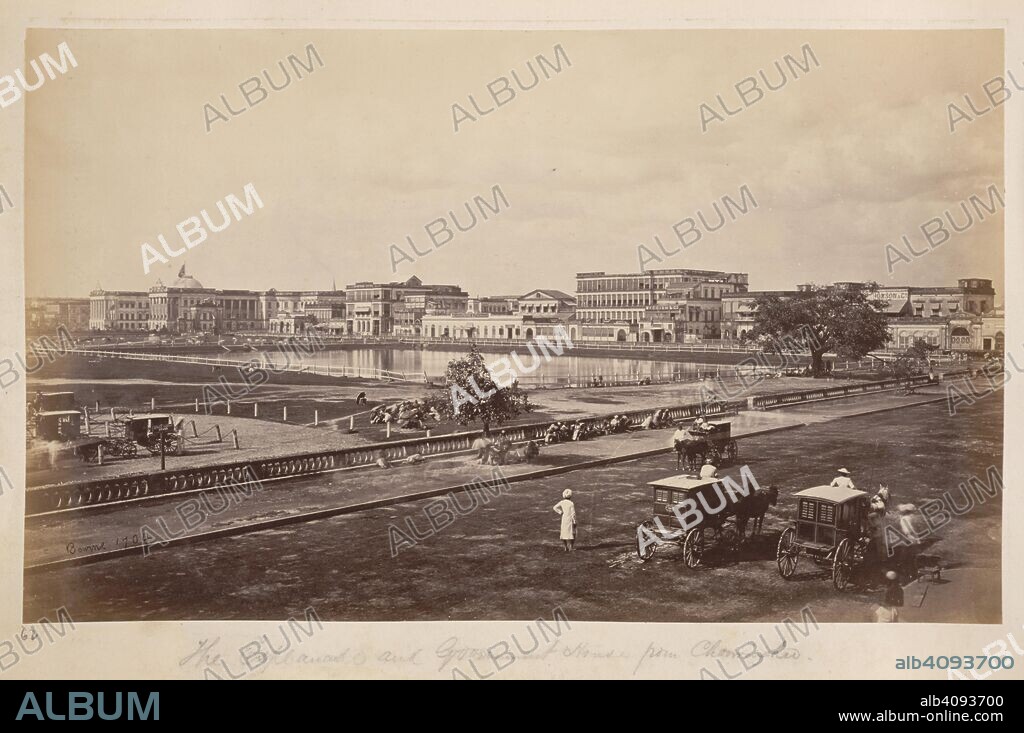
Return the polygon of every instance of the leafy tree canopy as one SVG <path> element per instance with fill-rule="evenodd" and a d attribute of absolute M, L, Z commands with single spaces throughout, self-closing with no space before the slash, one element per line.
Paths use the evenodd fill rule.
<path fill-rule="evenodd" d="M 755 324 L 751 335 L 761 342 L 766 351 L 778 351 L 795 346 L 810 350 L 814 375 L 818 376 L 824 372 L 823 354 L 833 352 L 848 358 L 860 358 L 870 351 L 881 348 L 890 338 L 884 313 L 886 302 L 872 297 L 877 290 L 877 283 L 843 285 L 842 287 L 810 285 L 795 295 L 783 297 L 776 295 L 761 296 L 755 302 Z"/>
<path fill-rule="evenodd" d="M 938 349 L 938 346 L 929 343 L 923 339 L 917 338 L 911 346 L 906 351 L 907 356 L 918 359 L 927 359 L 932 352 Z"/>
<path fill-rule="evenodd" d="M 428 407 L 435 408 L 444 419 L 465 425 L 472 421 L 480 420 L 486 430 L 493 424 L 499 425 L 534 409 L 525 392 L 521 389 L 517 380 L 508 385 L 498 385 L 475 344 L 465 358 L 450 360 L 446 370 L 444 388 L 431 393 L 426 400 Z"/>

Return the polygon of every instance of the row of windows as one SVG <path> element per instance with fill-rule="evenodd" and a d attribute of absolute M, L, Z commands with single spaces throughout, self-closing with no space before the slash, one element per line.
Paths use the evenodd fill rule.
<path fill-rule="evenodd" d="M 598 278 L 594 279 L 577 280 L 577 292 L 636 291 L 645 290 L 650 287 L 650 278 Z M 714 273 L 704 276 L 692 276 L 666 275 L 654 276 L 655 289 L 663 289 L 683 283 L 691 284 L 703 282 L 713 278 L 726 278 L 726 273 Z"/>
<path fill-rule="evenodd" d="M 652 304 L 651 294 L 647 292 L 642 293 L 620 294 L 580 295 L 577 300 L 579 307 L 620 306 L 644 306 Z"/>

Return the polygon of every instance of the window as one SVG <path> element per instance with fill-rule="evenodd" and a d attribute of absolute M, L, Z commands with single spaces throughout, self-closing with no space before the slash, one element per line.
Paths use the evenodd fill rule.
<path fill-rule="evenodd" d="M 669 491 L 665 489 L 655 489 L 655 502 L 666 503 L 669 501 Z"/>
<path fill-rule="evenodd" d="M 831 524 L 834 522 L 835 514 L 835 505 L 827 503 L 820 503 L 818 506 L 818 517 L 817 521 L 826 524 Z"/>
<path fill-rule="evenodd" d="M 800 501 L 799 518 L 805 520 L 814 521 L 816 515 L 815 502 L 804 499 Z"/>

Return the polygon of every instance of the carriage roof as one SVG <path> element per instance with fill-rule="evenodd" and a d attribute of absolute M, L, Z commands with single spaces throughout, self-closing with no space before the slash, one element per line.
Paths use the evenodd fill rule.
<path fill-rule="evenodd" d="M 76 415 L 81 415 L 80 411 L 74 410 L 56 410 L 54 411 L 44 411 L 37 413 L 37 417 L 57 416 Z"/>
<path fill-rule="evenodd" d="M 147 420 L 168 419 L 172 418 L 170 414 L 160 413 L 142 413 L 123 418 L 126 421 L 140 421 Z"/>
<path fill-rule="evenodd" d="M 800 491 L 795 493 L 794 496 L 799 497 L 820 500 L 839 504 L 862 497 L 868 497 L 867 493 L 859 490 L 842 487 L 837 487 L 829 485 L 822 485 Z"/>
<path fill-rule="evenodd" d="M 682 474 L 671 476 L 648 483 L 649 486 L 660 488 L 668 488 L 672 489 L 690 491 L 718 483 L 720 479 L 716 478 L 701 478 L 688 474 Z"/>

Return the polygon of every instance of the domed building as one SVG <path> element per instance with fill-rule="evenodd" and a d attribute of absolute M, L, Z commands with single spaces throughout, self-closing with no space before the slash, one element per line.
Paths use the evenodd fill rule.
<path fill-rule="evenodd" d="M 196 306 L 216 296 L 216 290 L 205 288 L 196 278 L 186 274 L 185 266 L 182 266 L 174 283 L 168 287 L 159 280 L 149 291 L 149 330 L 179 333 L 186 333 L 195 330 L 189 327 L 195 313 L 190 311 Z"/>
<path fill-rule="evenodd" d="M 147 291 L 104 291 L 98 286 L 90 295 L 89 329 L 97 331 L 132 330 L 155 333 L 178 334 L 206 333 L 211 334 L 265 333 L 294 334 L 313 328 L 324 333 L 341 334 L 345 329 L 344 313 L 346 292 L 340 291 L 332 284 L 331 290 L 315 291 L 280 291 L 272 288 L 266 291 L 241 289 L 223 290 L 208 288 L 182 266 L 175 280 L 169 286 L 159 280 Z"/>
<path fill-rule="evenodd" d="M 190 275 L 184 274 L 186 275 L 180 275 L 174 282 L 171 287 L 186 290 L 202 290 L 205 288 L 197 279 Z M 181 271 L 184 272 L 184 266 Z"/>

